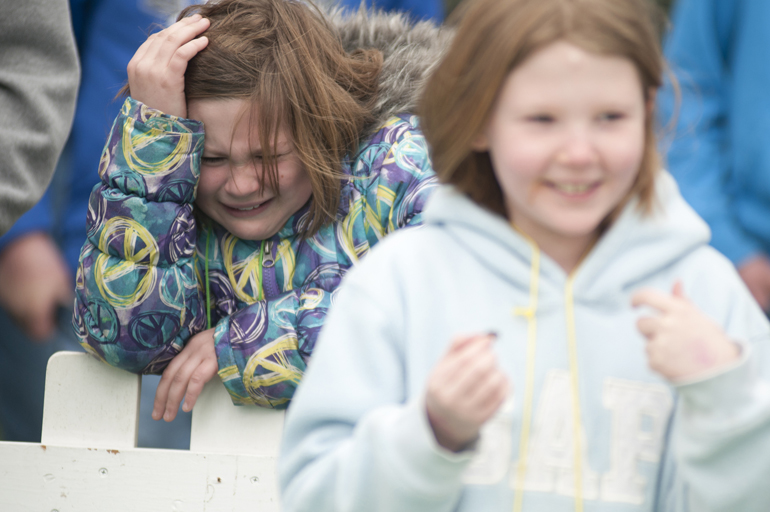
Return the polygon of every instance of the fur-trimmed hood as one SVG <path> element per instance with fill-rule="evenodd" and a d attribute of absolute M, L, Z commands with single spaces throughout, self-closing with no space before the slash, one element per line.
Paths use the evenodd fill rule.
<path fill-rule="evenodd" d="M 443 26 L 439 27 L 430 21 L 413 22 L 404 14 L 363 8 L 355 12 L 346 11 L 336 7 L 323 7 L 337 31 L 344 48 L 350 52 L 359 49 L 375 48 L 383 53 L 384 60 L 374 112 L 374 121 L 365 128 L 365 133 L 370 134 L 396 113 L 414 112 L 428 77 L 439 62 L 450 43 L 454 30 Z"/>

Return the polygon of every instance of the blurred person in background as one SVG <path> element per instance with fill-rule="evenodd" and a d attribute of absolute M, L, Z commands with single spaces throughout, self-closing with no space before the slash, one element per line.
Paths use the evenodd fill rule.
<path fill-rule="evenodd" d="M 66 0 L 26 0 L 22 2 L 4 2 L 0 25 L 0 116 L 3 122 L 0 126 L 0 180 L 0 236 L 8 230 L 20 216 L 39 200 L 50 180 L 58 157 L 66 140 L 71 125 L 80 73 Z"/>
<path fill-rule="evenodd" d="M 39 442 L 41 433 L 45 372 L 48 357 L 58 350 L 81 350 L 70 325 L 74 280 L 81 244 L 86 235 L 84 220 L 91 190 L 98 181 L 97 171 L 104 140 L 123 100 L 114 99 L 125 80 L 128 61 L 150 32 L 160 30 L 187 2 L 182 0 L 70 0 L 72 20 L 82 65 L 82 79 L 72 131 L 52 184 L 40 202 L 22 218 L 0 241 L 0 390 L 0 430 L 5 441 Z M 173 424 L 152 421 L 150 413 L 159 376 L 144 376 L 138 445 L 146 447 L 185 448 L 189 446 L 190 413 L 184 414 Z"/>
<path fill-rule="evenodd" d="M 666 84 L 659 97 L 660 120 L 663 126 L 675 119 L 675 133 L 663 150 L 668 150 L 668 167 L 678 182 L 684 197 L 708 223 L 712 232 L 711 244 L 733 262 L 754 297 L 766 312 L 770 309 L 770 159 L 770 61 L 767 57 L 767 49 L 770 45 L 770 3 L 766 0 L 680 0 L 674 4 L 671 29 L 665 43 L 665 54 L 681 87 L 681 104 L 670 81 Z"/>

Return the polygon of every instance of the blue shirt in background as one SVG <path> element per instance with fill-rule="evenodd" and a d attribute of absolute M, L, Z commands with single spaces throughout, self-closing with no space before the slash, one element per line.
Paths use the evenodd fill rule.
<path fill-rule="evenodd" d="M 409 12 L 414 20 L 425 20 L 429 19 L 439 23 L 443 22 L 445 16 L 443 4 L 442 0 L 366 0 L 366 6 L 371 6 L 388 11 L 402 11 Z M 361 0 L 340 0 L 338 5 L 357 10 L 361 4 Z"/>
<path fill-rule="evenodd" d="M 763 0 L 679 0 L 672 14 L 672 28 L 665 41 L 665 54 L 681 88 L 681 104 L 677 100 L 674 86 L 668 81 L 660 92 L 658 104 L 661 124 L 665 129 L 661 150 L 667 155 L 667 165 L 678 182 L 684 197 L 708 223 L 712 231 L 712 245 L 738 265 L 759 253 L 770 254 L 770 56 L 770 2 Z M 676 121 L 675 132 L 666 136 L 665 128 L 673 117 Z"/>

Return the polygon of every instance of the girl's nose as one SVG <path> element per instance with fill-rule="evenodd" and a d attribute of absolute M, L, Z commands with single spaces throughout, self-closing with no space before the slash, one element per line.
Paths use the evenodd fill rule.
<path fill-rule="evenodd" d="M 232 196 L 244 196 L 253 195 L 260 192 L 261 187 L 258 172 L 253 162 L 248 162 L 241 164 L 232 164 L 230 167 L 230 175 L 225 186 L 225 191 Z"/>
<path fill-rule="evenodd" d="M 589 133 L 583 130 L 575 130 L 567 136 L 557 155 L 557 161 L 562 165 L 579 168 L 587 167 L 596 163 L 598 157 L 595 145 Z"/>

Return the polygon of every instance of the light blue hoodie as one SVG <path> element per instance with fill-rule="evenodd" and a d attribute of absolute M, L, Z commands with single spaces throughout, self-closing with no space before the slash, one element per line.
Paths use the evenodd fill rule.
<path fill-rule="evenodd" d="M 708 246 L 709 229 L 681 197 L 671 177 L 664 172 L 657 183 L 657 214 L 644 218 L 631 203 L 571 276 L 501 219 L 446 186 L 428 203 L 424 228 L 386 238 L 346 279 L 335 301 L 304 380 L 288 412 L 280 470 L 284 512 L 578 511 L 702 511 L 758 512 L 770 510 L 770 327 L 727 259 Z M 427 422 L 423 399 L 428 375 L 456 335 L 497 331 L 499 363 L 512 382 L 512 398 L 484 428 L 476 448 L 455 455 L 438 446 Z M 636 319 L 645 312 L 631 308 L 631 294 L 643 286 L 669 291 L 678 279 L 696 306 L 744 347 L 740 362 L 698 380 L 673 386 L 648 368 L 644 338 L 636 331 Z"/>

